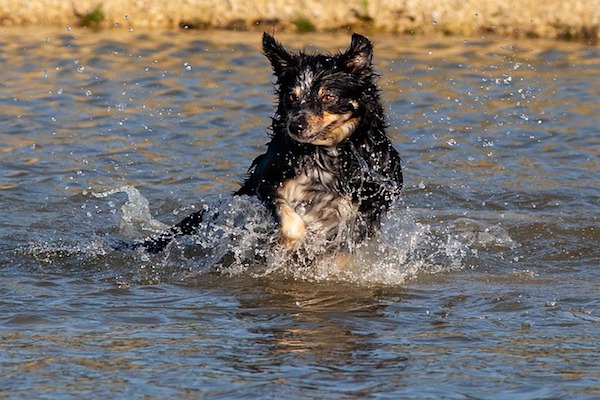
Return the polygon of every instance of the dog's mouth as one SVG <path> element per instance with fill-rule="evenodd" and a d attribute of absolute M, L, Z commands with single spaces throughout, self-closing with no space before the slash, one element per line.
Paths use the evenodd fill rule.
<path fill-rule="evenodd" d="M 311 114 L 307 116 L 298 116 L 289 118 L 286 126 L 288 134 L 295 140 L 302 143 L 307 143 L 319 146 L 330 147 L 336 146 L 350 136 L 351 136 L 359 122 L 359 118 L 354 116 L 352 112 L 341 114 L 323 112 L 323 114 Z"/>

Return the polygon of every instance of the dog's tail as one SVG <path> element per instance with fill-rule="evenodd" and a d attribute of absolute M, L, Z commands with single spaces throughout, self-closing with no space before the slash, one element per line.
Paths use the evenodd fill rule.
<path fill-rule="evenodd" d="M 122 242 L 112 247 L 116 250 L 130 250 L 143 249 L 148 252 L 155 254 L 161 252 L 177 237 L 194 234 L 196 230 L 203 220 L 205 210 L 201 210 L 190 215 L 175 225 L 155 236 L 144 240 L 132 243 Z"/>

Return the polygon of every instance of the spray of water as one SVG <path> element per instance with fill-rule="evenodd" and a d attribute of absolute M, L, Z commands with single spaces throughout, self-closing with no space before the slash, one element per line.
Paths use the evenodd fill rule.
<path fill-rule="evenodd" d="M 256 198 L 232 196 L 205 207 L 205 217 L 194 236 L 177 239 L 157 261 L 164 268 L 183 267 L 188 278 L 211 271 L 229 275 L 247 274 L 257 278 L 289 279 L 319 282 L 339 281 L 362 285 L 376 284 L 393 285 L 402 284 L 418 275 L 463 268 L 463 262 L 468 250 L 466 245 L 450 235 L 440 235 L 433 232 L 428 225 L 415 222 L 414 212 L 399 203 L 394 206 L 382 225 L 380 232 L 369 240 L 354 247 L 352 253 L 327 249 L 321 239 L 309 237 L 295 249 L 289 250 L 280 245 L 275 222 L 263 205 Z M 104 197 L 120 192 L 128 194 L 128 200 L 122 208 L 120 227 L 122 234 L 131 237 L 132 233 L 162 230 L 164 226 L 151 217 L 147 200 L 134 187 L 124 187 L 95 195 Z"/>
<path fill-rule="evenodd" d="M 104 198 L 119 193 L 123 193 L 127 194 L 128 200 L 122 207 L 122 216 L 119 227 L 122 234 L 126 237 L 132 238 L 141 233 L 154 233 L 159 232 L 168 228 L 168 226 L 153 218 L 149 208 L 149 202 L 134 186 L 122 186 L 122 187 L 98 193 L 92 191 L 91 195 L 97 198 Z"/>
<path fill-rule="evenodd" d="M 478 243 L 496 243 L 511 240 L 504 232 L 496 233 L 499 227 L 470 229 L 465 220 L 434 227 L 418 221 L 418 212 L 407 207 L 400 201 L 396 203 L 382 223 L 381 229 L 374 237 L 353 247 L 352 253 L 328 250 L 320 239 L 309 237 L 293 251 L 280 245 L 276 222 L 263 205 L 255 198 L 240 196 L 230 196 L 205 206 L 204 219 L 194 235 L 176 238 L 164 252 L 155 255 L 146 253 L 143 249 L 115 250 L 110 237 L 97 236 L 89 241 L 72 245 L 52 243 L 31 245 L 30 253 L 43 260 L 76 258 L 76 265 L 90 265 L 97 270 L 106 269 L 119 272 L 122 281 L 149 282 L 195 280 L 215 273 L 225 276 L 247 276 L 258 279 L 288 279 L 311 282 L 340 282 L 358 285 L 401 285 L 419 276 L 465 268 L 468 258 L 474 255 Z M 134 241 L 153 236 L 168 227 L 152 217 L 148 200 L 133 186 L 126 186 L 90 195 L 95 198 L 106 199 L 113 205 L 112 196 L 121 193 L 127 194 L 116 230 L 111 233 Z"/>

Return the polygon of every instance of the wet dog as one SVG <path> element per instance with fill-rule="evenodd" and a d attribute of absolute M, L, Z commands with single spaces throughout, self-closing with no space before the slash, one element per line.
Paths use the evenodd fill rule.
<path fill-rule="evenodd" d="M 264 33 L 263 38 L 263 52 L 270 62 L 276 77 L 277 109 L 272 121 L 270 140 L 265 153 L 254 160 L 242 185 L 234 194 L 238 196 L 256 196 L 270 209 L 278 224 L 281 243 L 287 248 L 295 248 L 308 237 L 316 238 L 326 244 L 326 248 L 345 247 L 363 240 L 377 230 L 381 219 L 400 192 L 403 182 L 400 157 L 386 133 L 386 124 L 375 73 L 372 66 L 373 46 L 367 38 L 353 33 L 350 45 L 345 51 L 328 55 L 289 51 L 271 35 Z M 153 253 L 164 249 L 175 237 L 194 233 L 203 218 L 203 212 L 197 212 L 186 218 L 165 232 L 140 244 Z"/>

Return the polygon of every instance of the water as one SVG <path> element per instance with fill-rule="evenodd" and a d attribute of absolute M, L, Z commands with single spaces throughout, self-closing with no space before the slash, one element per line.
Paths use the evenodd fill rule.
<path fill-rule="evenodd" d="M 276 250 L 273 223 L 255 200 L 231 198 L 253 157 L 263 151 L 274 100 L 267 60 L 259 53 L 260 33 L 100 31 L 5 28 L 0 37 L 1 82 L 0 157 L 0 346 L 0 396 L 14 398 L 126 397 L 231 398 L 597 398 L 600 394 L 599 344 L 600 330 L 600 188 L 600 49 L 574 43 L 488 38 L 473 39 L 372 36 L 391 135 L 404 159 L 406 187 L 377 239 L 361 247 L 346 269 L 327 256 L 307 266 Z M 111 250 L 116 240 L 141 238 L 203 207 L 215 216 L 194 238 L 185 238 L 164 255 Z M 344 34 L 278 36 L 285 44 L 328 50 L 347 47 L 349 36 Z"/>

